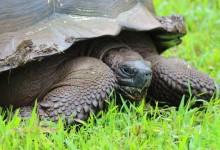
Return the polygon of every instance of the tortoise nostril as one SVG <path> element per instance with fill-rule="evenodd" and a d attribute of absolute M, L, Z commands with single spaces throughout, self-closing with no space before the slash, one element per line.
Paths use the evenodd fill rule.
<path fill-rule="evenodd" d="M 148 72 L 147 74 L 146 72 L 146 76 L 152 76 L 152 72 Z"/>

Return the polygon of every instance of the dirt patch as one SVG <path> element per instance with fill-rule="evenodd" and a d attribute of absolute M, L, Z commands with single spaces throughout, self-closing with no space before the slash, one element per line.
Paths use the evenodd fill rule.
<path fill-rule="evenodd" d="M 28 40 L 24 40 L 17 46 L 16 50 L 12 55 L 8 56 L 3 60 L 1 60 L 0 64 L 0 68 L 8 67 L 9 69 L 11 68 L 15 68 L 19 66 L 23 65 L 30 61 L 34 60 L 35 59 L 30 56 L 43 56 L 41 57 L 42 59 L 44 55 L 47 55 L 51 53 L 55 52 L 59 53 L 59 48 L 57 44 L 55 44 L 55 43 L 50 46 L 43 44 L 38 46 L 34 45 L 33 41 L 30 39 Z"/>
<path fill-rule="evenodd" d="M 158 21 L 163 25 L 163 28 L 169 32 L 175 33 L 186 34 L 185 20 L 184 19 L 181 15 L 175 14 L 177 15 L 173 15 L 164 17 L 157 17 Z"/>
<path fill-rule="evenodd" d="M 66 36 L 65 38 L 65 42 L 68 43 L 74 43 L 75 39 L 73 36 Z"/>

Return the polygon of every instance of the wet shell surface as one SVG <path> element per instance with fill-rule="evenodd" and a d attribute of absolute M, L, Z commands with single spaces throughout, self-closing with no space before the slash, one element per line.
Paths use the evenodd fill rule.
<path fill-rule="evenodd" d="M 110 35 L 114 36 L 119 34 L 123 30 L 147 31 L 159 28 L 163 28 L 160 22 L 156 18 L 153 5 L 152 0 L 83 0 L 26 0 L 25 2 L 22 0 L 13 0 L 7 1 L 0 1 L 0 72 L 15 68 L 28 62 L 47 56 L 62 52 L 66 50 L 77 41 L 89 39 L 106 35 Z"/>

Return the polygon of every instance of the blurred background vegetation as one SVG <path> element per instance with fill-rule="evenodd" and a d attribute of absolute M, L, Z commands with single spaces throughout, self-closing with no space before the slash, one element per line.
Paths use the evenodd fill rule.
<path fill-rule="evenodd" d="M 181 57 L 189 63 L 200 70 L 205 72 L 209 74 L 220 82 L 220 22 L 220 0 L 184 0 L 180 1 L 172 0 L 154 0 L 154 2 L 157 14 L 161 16 L 165 15 L 169 15 L 177 13 L 183 15 L 185 18 L 188 34 L 183 38 L 183 42 L 178 46 L 167 51 L 164 55 L 169 56 Z"/>

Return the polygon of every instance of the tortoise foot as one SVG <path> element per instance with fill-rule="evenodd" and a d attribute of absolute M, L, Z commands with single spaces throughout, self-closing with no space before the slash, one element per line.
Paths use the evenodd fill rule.
<path fill-rule="evenodd" d="M 23 120 L 30 119 L 31 115 L 32 115 L 33 107 L 31 106 L 27 106 L 23 107 L 20 107 L 19 109 L 18 116 Z M 17 112 L 15 111 L 17 110 L 13 111 L 13 113 Z"/>

